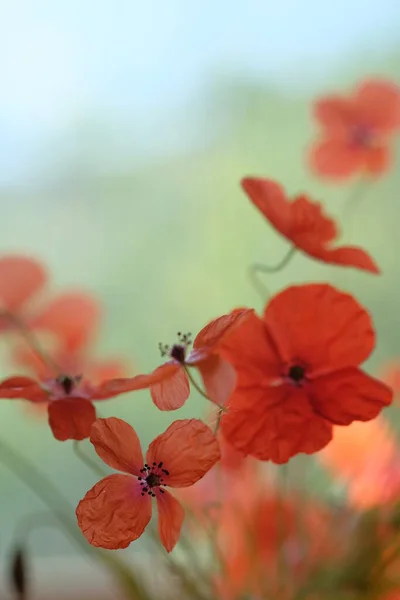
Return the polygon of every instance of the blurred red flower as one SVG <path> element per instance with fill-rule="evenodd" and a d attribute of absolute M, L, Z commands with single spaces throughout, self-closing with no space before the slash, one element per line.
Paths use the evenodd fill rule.
<path fill-rule="evenodd" d="M 178 541 L 184 517 L 184 510 L 180 504 L 164 487 L 168 486 L 177 488 L 190 486 L 202 478 L 207 472 L 220 458 L 220 452 L 217 440 L 209 428 L 202 421 L 195 419 L 178 420 L 172 423 L 164 433 L 160 435 L 150 444 L 144 461 L 139 440 L 133 428 L 124 421 L 114 418 L 98 419 L 92 428 L 90 439 L 97 453 L 108 466 L 124 473 L 111 475 L 103 479 L 94 486 L 79 503 L 76 512 L 79 526 L 87 539 L 92 545 L 109 549 L 125 548 L 142 535 L 151 518 L 152 512 L 152 496 L 156 499 L 158 511 L 158 528 L 161 542 L 169 553 Z"/>
<path fill-rule="evenodd" d="M 322 131 L 322 139 L 312 146 L 310 158 L 312 167 L 319 175 L 339 179 L 343 179 L 358 173 L 366 173 L 370 175 L 378 175 L 385 172 L 389 168 L 391 150 L 390 143 L 392 135 L 400 129 L 400 88 L 392 82 L 372 79 L 364 82 L 356 88 L 351 96 L 332 95 L 321 98 L 315 103 L 314 113 Z"/>
<path fill-rule="evenodd" d="M 1 312 L 9 313 L 17 317 L 35 297 L 47 281 L 47 274 L 43 266 L 35 260 L 27 256 L 11 255 L 6 255 L 0 258 L 0 329 L 9 328 L 13 325 L 7 314 L 2 318 Z"/>
<path fill-rule="evenodd" d="M 338 234 L 335 222 L 324 214 L 322 207 L 319 203 L 313 202 L 305 195 L 298 195 L 292 202 L 288 199 L 282 186 L 272 180 L 248 177 L 242 180 L 242 187 L 255 205 L 275 228 L 297 248 L 309 256 L 327 263 L 353 267 L 379 274 L 379 269 L 369 255 L 363 249 L 353 246 L 342 246 L 335 248 L 331 247 Z"/>
<path fill-rule="evenodd" d="M 132 378 L 121 379 L 117 381 L 118 388 L 128 391 L 149 388 L 153 402 L 161 410 L 175 410 L 181 407 L 189 397 L 190 391 L 189 379 L 186 371 L 187 367 L 196 367 L 201 375 L 206 392 L 210 400 L 218 404 L 224 404 L 234 388 L 236 380 L 236 375 L 232 366 L 220 356 L 219 349 L 226 336 L 243 322 L 253 311 L 249 309 L 237 309 L 228 314 L 213 320 L 200 331 L 194 340 L 192 352 L 188 353 L 188 348 L 191 343 L 190 334 L 178 334 L 179 341 L 171 347 L 159 345 L 163 355 L 168 355 L 170 360 L 147 375 L 138 375 Z"/>
<path fill-rule="evenodd" d="M 229 442 L 242 451 L 262 460 L 284 463 L 297 453 L 314 453 L 328 444 L 332 437 L 332 424 L 347 425 L 355 420 L 367 421 L 376 417 L 383 407 L 391 404 L 392 392 L 386 385 L 357 368 L 371 353 L 375 345 L 375 335 L 370 316 L 351 295 L 342 292 L 327 284 L 307 284 L 287 288 L 272 299 L 266 307 L 262 319 L 252 313 L 224 342 L 222 353 L 235 366 L 238 376 L 237 386 L 227 404 L 228 411 L 221 418 L 222 430 Z"/>

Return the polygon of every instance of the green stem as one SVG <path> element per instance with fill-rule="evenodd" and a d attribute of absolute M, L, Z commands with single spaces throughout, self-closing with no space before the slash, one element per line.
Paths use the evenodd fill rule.
<path fill-rule="evenodd" d="M 77 526 L 75 519 L 67 515 L 74 514 L 75 509 L 44 474 L 30 461 L 9 446 L 4 441 L 0 440 L 0 462 L 34 493 L 49 509 L 69 537 L 85 552 L 106 564 L 118 579 L 127 594 L 133 600 L 140 598 L 146 599 L 141 588 L 126 565 L 113 556 L 95 549 L 89 545 Z"/>
<path fill-rule="evenodd" d="M 344 206 L 342 215 L 342 219 L 343 223 L 348 225 L 347 232 L 347 237 L 350 239 L 352 231 L 353 220 L 350 218 L 355 215 L 353 214 L 359 203 L 364 197 L 367 190 L 370 184 L 370 180 L 367 178 L 362 178 L 356 183 L 351 192 Z"/>
<path fill-rule="evenodd" d="M 108 474 L 101 467 L 98 463 L 85 454 L 81 446 L 81 442 L 74 440 L 73 444 L 73 448 L 74 452 L 79 459 L 93 472 L 101 477 L 106 477 Z"/>
<path fill-rule="evenodd" d="M 192 385 L 200 395 L 201 395 L 207 400 L 211 402 L 217 406 L 219 408 L 220 412 L 226 412 L 226 407 L 217 403 L 213 402 L 209 397 L 201 388 L 195 380 L 192 375 L 187 365 L 184 365 L 184 368 L 189 380 Z"/>
<path fill-rule="evenodd" d="M 297 250 L 295 246 L 292 246 L 287 253 L 283 258 L 277 265 L 273 266 L 269 266 L 264 264 L 258 263 L 251 265 L 249 269 L 249 275 L 252 283 L 254 287 L 264 301 L 271 295 L 268 289 L 260 280 L 258 276 L 259 273 L 276 273 L 283 269 L 291 260 L 295 254 Z"/>

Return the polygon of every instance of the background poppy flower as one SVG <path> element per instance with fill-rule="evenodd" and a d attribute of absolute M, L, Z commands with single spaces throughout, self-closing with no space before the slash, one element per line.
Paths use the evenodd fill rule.
<path fill-rule="evenodd" d="M 312 167 L 319 175 L 340 179 L 364 172 L 371 175 L 379 175 L 388 169 L 390 162 L 390 138 L 400 130 L 400 88 L 390 81 L 368 80 L 359 85 L 351 96 L 332 95 L 319 99 L 314 106 L 314 114 L 322 130 L 322 139 L 314 144 L 311 150 L 310 158 Z"/>
<path fill-rule="evenodd" d="M 353 246 L 342 246 L 335 248 L 330 247 L 338 235 L 336 223 L 324 214 L 322 207 L 319 203 L 313 202 L 305 195 L 298 195 L 292 202 L 288 199 L 282 186 L 271 180 L 251 177 L 243 178 L 241 185 L 253 203 L 276 229 L 298 249 L 310 256 L 326 263 L 357 268 L 379 274 L 379 269 L 372 259 L 363 249 Z"/>
<path fill-rule="evenodd" d="M 43 266 L 35 260 L 27 256 L 11 255 L 7 255 L 0 258 L 0 311 L 6 311 L 17 316 L 42 288 L 46 282 L 47 278 L 47 274 Z M 0 316 L 0 328 L 9 328 L 12 323 L 5 317 Z"/>
<path fill-rule="evenodd" d="M 90 439 L 97 453 L 108 466 L 124 473 L 111 475 L 103 479 L 94 486 L 79 503 L 76 512 L 79 526 L 86 538 L 92 545 L 109 549 L 124 548 L 142 535 L 151 518 L 152 512 L 152 497 L 156 499 L 158 511 L 158 528 L 161 541 L 166 550 L 170 552 L 178 541 L 184 517 L 184 510 L 180 503 L 164 488 L 168 486 L 177 488 L 190 486 L 202 478 L 207 472 L 220 458 L 218 442 L 209 428 L 202 421 L 195 419 L 178 420 L 173 423 L 150 444 L 144 461 L 139 440 L 133 428 L 125 422 L 116 418 L 98 419 L 93 426 Z"/>
<path fill-rule="evenodd" d="M 138 375 L 132 378 L 120 379 L 117 383 L 119 388 L 128 391 L 150 388 L 151 397 L 156 406 L 161 410 L 175 410 L 183 406 L 190 394 L 190 386 L 186 368 L 194 367 L 198 369 L 204 384 L 205 390 L 210 400 L 218 404 L 224 404 L 234 388 L 236 380 L 236 375 L 233 367 L 219 354 L 219 348 L 226 336 L 246 319 L 253 311 L 249 309 L 237 309 L 228 314 L 213 320 L 201 330 L 194 340 L 192 352 L 188 353 L 190 342 L 189 334 L 181 335 L 178 343 L 166 348 L 160 347 L 163 353 L 169 354 L 170 360 L 147 375 Z M 116 385 L 112 381 L 111 386 Z"/>
<path fill-rule="evenodd" d="M 384 406 L 391 403 L 393 393 L 386 385 L 363 372 L 358 367 L 370 354 L 375 344 L 375 335 L 370 316 L 351 295 L 342 292 L 327 284 L 309 284 L 289 287 L 274 297 L 266 307 L 262 318 L 252 315 L 224 341 L 224 354 L 236 368 L 238 375 L 238 384 L 227 405 L 228 411 L 221 418 L 222 431 L 229 441 L 239 449 L 260 459 L 283 463 L 299 452 L 312 453 L 326 446 L 332 437 L 332 424 L 347 425 L 356 420 L 367 421 L 376 417 Z"/>

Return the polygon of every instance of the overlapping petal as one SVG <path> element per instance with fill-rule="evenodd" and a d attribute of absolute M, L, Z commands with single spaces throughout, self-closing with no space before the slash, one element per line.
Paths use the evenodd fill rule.
<path fill-rule="evenodd" d="M 225 404 L 235 387 L 237 378 L 235 368 L 226 360 L 216 354 L 211 354 L 196 365 L 201 375 L 206 393 L 211 401 L 221 405 Z"/>
<path fill-rule="evenodd" d="M 33 402 L 46 402 L 48 399 L 48 394 L 37 382 L 37 381 L 31 378 L 23 376 L 14 376 L 3 380 L 0 384 L 0 398 L 5 398 L 10 399 L 12 398 L 29 400 Z"/>
<path fill-rule="evenodd" d="M 57 440 L 64 441 L 69 439 L 82 440 L 89 437 L 92 425 L 96 419 L 96 411 L 94 405 L 88 400 L 81 398 L 65 398 L 51 401 L 48 406 L 48 410 L 49 424 L 52 430 L 54 436 Z"/>
<path fill-rule="evenodd" d="M 224 340 L 222 339 L 231 332 L 234 328 L 238 326 L 253 312 L 252 309 L 243 308 L 234 310 L 230 313 L 216 319 L 207 324 L 198 334 L 195 339 L 193 345 L 194 349 L 212 349 Z"/>
<path fill-rule="evenodd" d="M 308 365 L 312 377 L 328 372 L 360 364 L 369 356 L 375 345 L 375 335 L 370 315 L 351 295 L 340 291 L 328 284 L 309 284 L 289 287 L 274 297 L 265 308 L 264 321 L 274 340 L 283 360 L 289 363 L 296 357 L 301 357 L 302 361 Z"/>
<path fill-rule="evenodd" d="M 154 439 L 148 449 L 145 461 L 149 464 L 162 462 L 164 468 L 170 473 L 165 477 L 166 485 L 173 487 L 184 487 L 192 485 L 203 477 L 206 473 L 220 458 L 220 449 L 216 438 L 208 426 L 198 419 L 185 419 L 176 421 L 169 426 L 166 431 Z"/>
<path fill-rule="evenodd" d="M 313 407 L 319 414 L 332 423 L 338 425 L 348 425 L 354 421 L 367 421 L 376 417 L 384 407 L 389 405 L 392 401 L 393 393 L 391 389 L 380 381 L 355 368 L 351 368 L 319 378 L 311 384 L 310 396 Z"/>
<path fill-rule="evenodd" d="M 0 309 L 12 311 L 16 311 L 28 300 L 40 290 L 47 280 L 47 274 L 43 266 L 35 260 L 27 256 L 11 255 L 7 255 L 0 258 Z"/>
<path fill-rule="evenodd" d="M 175 410 L 183 406 L 190 394 L 190 387 L 188 377 L 182 365 L 175 363 L 168 363 L 157 368 L 153 374 L 156 382 L 150 385 L 150 389 L 151 397 L 155 405 L 161 410 Z"/>
<path fill-rule="evenodd" d="M 120 471 L 138 476 L 140 476 L 140 470 L 143 466 L 143 455 L 139 439 L 135 431 L 129 424 L 122 420 L 114 417 L 103 419 L 97 419 L 92 426 L 90 433 L 90 440 L 94 447 L 96 452 L 105 463 L 112 468 Z"/>
<path fill-rule="evenodd" d="M 161 541 L 167 552 L 171 552 L 175 546 L 180 536 L 182 526 L 185 514 L 185 512 L 181 504 L 168 491 L 163 490 L 164 493 L 156 493 L 156 499 L 158 511 L 158 530 Z"/>
<path fill-rule="evenodd" d="M 140 487 L 136 479 L 128 475 L 114 474 L 103 479 L 92 488 L 79 503 L 76 510 L 76 514 L 79 526 L 89 543 L 95 546 L 108 549 L 120 549 L 128 547 L 131 542 L 139 538 L 143 533 L 151 518 L 152 512 L 152 502 L 148 495 L 142 496 Z"/>

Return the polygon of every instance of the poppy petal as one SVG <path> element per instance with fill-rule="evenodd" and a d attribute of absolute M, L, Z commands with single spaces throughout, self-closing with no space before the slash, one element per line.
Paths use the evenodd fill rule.
<path fill-rule="evenodd" d="M 94 337 L 100 321 L 101 312 L 98 300 L 87 294 L 75 292 L 63 294 L 53 299 L 30 323 L 32 327 L 49 331 L 59 338 L 63 348 L 67 349 L 71 351 L 75 351 L 84 346 Z"/>
<path fill-rule="evenodd" d="M 386 146 L 374 146 L 365 151 L 365 167 L 368 173 L 372 175 L 377 175 L 381 174 L 385 172 L 389 169 L 391 161 L 391 154 L 389 148 Z"/>
<path fill-rule="evenodd" d="M 49 424 L 56 439 L 62 441 L 70 439 L 81 440 L 89 437 L 92 425 L 96 419 L 96 413 L 94 405 L 88 400 L 80 398 L 70 398 L 66 399 L 55 400 L 49 403 L 48 410 Z"/>
<path fill-rule="evenodd" d="M 0 303 L 3 309 L 13 311 L 18 309 L 29 299 L 41 289 L 47 280 L 47 276 L 46 272 L 40 263 L 26 256 L 9 255 L 0 258 Z"/>
<path fill-rule="evenodd" d="M 288 364 L 297 358 L 309 366 L 310 371 L 309 376 L 313 378 L 320 374 L 360 364 L 369 356 L 375 345 L 375 334 L 370 316 L 364 308 L 349 294 L 340 291 L 328 284 L 306 284 L 287 288 L 272 299 L 266 307 L 264 314 L 264 320 L 275 341 L 282 359 Z"/>
<path fill-rule="evenodd" d="M 94 399 L 103 399 L 134 391 L 146 389 L 153 385 L 163 382 L 174 376 L 177 370 L 182 367 L 175 362 L 169 362 L 162 365 L 149 374 L 142 374 L 127 378 L 118 378 L 107 381 L 103 381 L 96 389 L 92 397 Z"/>
<path fill-rule="evenodd" d="M 46 402 L 48 399 L 48 395 L 35 380 L 28 377 L 20 376 L 14 376 L 3 380 L 0 384 L 0 398 L 5 398 L 10 399 L 12 398 L 29 400 L 33 402 Z"/>
<path fill-rule="evenodd" d="M 92 426 L 90 434 L 90 440 L 94 447 L 96 452 L 105 463 L 113 469 L 138 476 L 141 475 L 140 470 L 143 466 L 143 456 L 139 439 L 135 431 L 129 424 L 122 420 L 114 417 L 103 419 L 97 419 Z"/>
<path fill-rule="evenodd" d="M 340 130 L 345 131 L 347 127 L 354 123 L 355 117 L 355 112 L 353 102 L 341 96 L 331 95 L 320 99 L 316 101 L 313 108 L 314 116 L 324 128 L 330 132 Z"/>
<path fill-rule="evenodd" d="M 230 401 L 230 410 L 221 417 L 221 429 L 228 442 L 238 449 L 261 460 L 270 460 L 279 464 L 287 462 L 291 457 L 299 453 L 305 453 L 310 454 L 318 451 L 328 444 L 332 437 L 332 425 L 314 413 L 304 389 L 299 388 L 289 385 L 281 385 L 262 388 L 254 388 L 235 391 Z"/>
<path fill-rule="evenodd" d="M 380 272 L 379 268 L 367 252 L 361 248 L 353 246 L 344 246 L 333 249 L 329 249 L 319 248 L 309 252 L 315 257 L 329 264 L 334 264 L 361 269 L 372 273 L 379 274 Z"/>
<path fill-rule="evenodd" d="M 196 365 L 201 375 L 207 395 L 211 401 L 221 405 L 225 403 L 235 388 L 237 378 L 235 369 L 230 363 L 216 354 L 212 354 Z"/>
<path fill-rule="evenodd" d="M 242 323 L 244 319 L 248 317 L 254 311 L 251 309 L 244 308 L 234 310 L 230 313 L 212 321 L 201 330 L 196 337 L 193 344 L 193 348 L 212 348 L 222 341 L 223 337 Z"/>
<path fill-rule="evenodd" d="M 183 406 L 190 394 L 190 388 L 188 378 L 186 372 L 180 364 L 171 364 L 159 367 L 154 373 L 157 376 L 159 372 L 164 375 L 163 379 L 158 382 L 150 386 L 150 391 L 151 397 L 155 405 L 161 410 L 175 410 Z"/>
<path fill-rule="evenodd" d="M 131 542 L 139 538 L 143 533 L 151 518 L 152 512 L 152 504 L 149 495 L 142 496 L 140 487 L 136 479 L 128 475 L 114 474 L 103 479 L 92 488 L 79 503 L 76 512 L 79 527 L 89 543 L 94 546 L 109 549 L 120 549 L 128 547 Z"/>
<path fill-rule="evenodd" d="M 185 512 L 181 504 L 167 491 L 163 490 L 164 493 L 156 493 L 156 499 L 158 511 L 158 530 L 161 541 L 167 552 L 171 552 L 175 546 L 179 538 L 185 514 Z"/>
<path fill-rule="evenodd" d="M 390 81 L 378 80 L 371 80 L 364 81 L 358 88 L 355 96 L 360 117 L 360 121 L 366 122 L 371 126 L 379 129 L 384 132 L 389 132 L 400 128 L 400 90 L 399 86 Z"/>
<path fill-rule="evenodd" d="M 352 176 L 363 168 L 363 154 L 362 147 L 360 151 L 351 146 L 345 141 L 333 139 L 325 139 L 311 148 L 310 159 L 311 166 L 316 173 L 320 175 L 340 179 Z"/>
<path fill-rule="evenodd" d="M 231 363 L 236 370 L 242 383 L 246 379 L 252 381 L 255 377 L 260 380 L 270 381 L 279 378 L 281 374 L 282 361 L 277 351 L 275 344 L 264 323 L 255 313 L 252 313 L 239 328 L 235 329 L 221 345 L 221 355 Z"/>
<path fill-rule="evenodd" d="M 272 180 L 253 177 L 247 177 L 241 180 L 242 187 L 252 202 L 275 228 L 284 236 L 288 236 L 291 225 L 291 204 L 288 200 L 284 189 L 281 185 Z"/>
<path fill-rule="evenodd" d="M 168 471 L 169 475 L 165 476 L 166 485 L 173 487 L 188 487 L 202 478 L 220 458 L 220 451 L 218 443 L 210 428 L 198 419 L 186 419 L 173 422 L 164 433 L 155 438 L 149 447 L 146 456 L 146 464 L 162 463 L 164 468 Z"/>
<path fill-rule="evenodd" d="M 348 425 L 354 421 L 367 421 L 376 417 L 384 407 L 391 404 L 393 396 L 393 392 L 388 386 L 358 369 L 352 368 L 319 378 L 312 382 L 310 393 L 314 409 L 327 420 L 336 425 Z"/>

